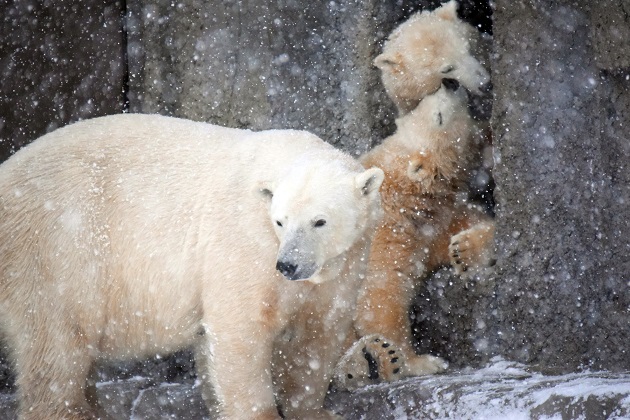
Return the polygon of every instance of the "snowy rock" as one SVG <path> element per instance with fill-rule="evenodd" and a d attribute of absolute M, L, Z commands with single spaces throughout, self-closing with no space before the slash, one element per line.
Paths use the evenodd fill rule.
<path fill-rule="evenodd" d="M 590 420 L 601 419 L 621 419 L 630 417 L 630 375 L 595 372 L 576 373 L 562 376 L 545 375 L 532 372 L 523 366 L 495 358 L 487 368 L 476 370 L 465 370 L 444 375 L 410 379 L 393 384 L 375 385 L 351 393 L 339 393 L 329 398 L 329 406 L 349 420 L 424 419 L 530 419 L 553 418 L 572 419 L 585 418 Z"/>
<path fill-rule="evenodd" d="M 190 381 L 182 383 L 164 383 L 156 385 L 150 378 L 135 377 L 129 379 L 97 384 L 97 393 L 100 403 L 111 418 L 123 420 L 132 419 L 151 419 L 212 420 L 218 419 L 216 412 L 216 403 L 211 403 L 206 406 L 202 399 L 199 387 Z M 3 393 L 0 397 L 0 418 L 4 420 L 16 420 L 17 400 L 13 394 Z"/>
<path fill-rule="evenodd" d="M 139 398 L 144 389 L 150 386 L 152 382 L 150 379 L 137 377 L 130 379 L 97 384 L 97 395 L 102 406 L 111 417 L 117 419 L 129 418 L 131 416 Z"/>
<path fill-rule="evenodd" d="M 189 384 L 163 384 L 159 386 L 141 390 L 131 409 L 131 417 L 137 419 L 170 419 L 211 420 L 218 419 L 218 414 L 211 412 L 204 403 L 202 399 L 199 387 Z M 209 404 L 210 408 L 215 409 L 215 405 Z"/>

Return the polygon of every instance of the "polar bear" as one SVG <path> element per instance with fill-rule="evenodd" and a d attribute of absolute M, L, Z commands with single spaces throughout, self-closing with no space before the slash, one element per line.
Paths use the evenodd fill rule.
<path fill-rule="evenodd" d="M 480 267 L 490 265 L 493 254 L 494 221 L 479 209 L 462 200 L 460 192 L 464 189 L 469 165 L 469 150 L 473 123 L 467 111 L 466 94 L 454 81 L 445 81 L 444 85 L 434 94 L 423 99 L 415 110 L 397 119 L 397 131 L 360 159 L 365 167 L 381 167 L 385 173 L 381 194 L 385 216 L 375 235 L 370 253 L 368 271 L 358 300 L 355 327 L 357 335 L 362 338 L 344 355 L 335 371 L 334 382 L 338 388 L 353 389 L 367 384 L 407 377 L 440 372 L 448 366 L 442 359 L 429 355 L 416 355 L 412 345 L 412 334 L 408 311 L 415 293 L 416 284 L 431 272 L 444 265 L 451 264 L 457 273 L 468 275 Z"/>
<path fill-rule="evenodd" d="M 455 79 L 471 92 L 481 94 L 489 89 L 490 75 L 473 54 L 473 50 L 480 50 L 480 37 L 477 30 L 457 17 L 457 3 L 453 0 L 432 11 L 424 11 L 414 15 L 394 30 L 384 44 L 382 53 L 375 58 L 374 63 L 381 71 L 382 81 L 388 95 L 397 107 L 400 116 L 412 111 L 424 97 L 438 90 L 443 78 Z"/>
<path fill-rule="evenodd" d="M 379 187 L 384 177 L 381 169 L 364 169 L 358 162 L 307 132 L 278 130 L 258 132 L 232 129 L 163 116 L 128 114 L 98 118 L 74 124 L 46 135 L 16 153 L 0 167 L 0 319 L 17 373 L 20 419 L 66 418 L 75 419 L 95 418 L 98 408 L 85 381 L 95 361 L 135 358 L 193 346 L 205 398 L 218 397 L 223 416 L 230 419 L 280 419 L 276 400 L 285 418 L 330 418 L 322 406 L 332 373 L 352 321 L 359 285 L 364 271 L 372 232 L 380 217 Z"/>

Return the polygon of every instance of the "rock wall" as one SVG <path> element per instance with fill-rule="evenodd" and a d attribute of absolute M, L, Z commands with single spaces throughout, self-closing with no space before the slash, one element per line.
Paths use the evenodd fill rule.
<path fill-rule="evenodd" d="M 630 126 L 628 103 L 630 99 L 629 44 L 618 39 L 628 32 L 630 5 L 627 1 L 611 1 L 598 5 L 585 1 L 540 2 L 534 1 L 513 2 L 497 0 L 494 25 L 495 55 L 493 73 L 495 92 L 494 112 L 495 164 L 499 257 L 496 269 L 494 298 L 486 320 L 494 351 L 518 360 L 564 369 L 586 366 L 613 369 L 630 369 L 630 355 L 626 343 L 630 342 L 630 300 L 628 271 L 630 267 L 630 229 L 628 206 L 630 199 L 630 172 L 628 167 Z"/>
<path fill-rule="evenodd" d="M 425 282 L 413 310 L 419 351 L 436 353 L 450 359 L 454 366 L 479 365 L 495 354 L 538 366 L 547 371 L 568 371 L 583 367 L 617 370 L 630 368 L 630 356 L 627 345 L 630 339 L 630 227 L 628 207 L 630 200 L 630 113 L 630 45 L 628 41 L 630 3 L 626 1 L 590 2 L 496 1 L 494 13 L 494 51 L 492 63 L 495 102 L 493 108 L 494 166 L 498 257 L 496 267 L 467 282 L 443 270 Z"/>
<path fill-rule="evenodd" d="M 86 4 L 68 0 L 46 0 L 37 2 L 0 2 L 0 134 L 0 162 L 4 161 L 14 151 L 48 131 L 80 119 L 121 112 L 123 107 L 124 67 L 124 41 L 121 18 L 122 2 L 93 0 Z"/>
<path fill-rule="evenodd" d="M 235 127 L 258 129 L 279 128 L 307 129 L 348 152 L 362 152 L 393 129 L 391 106 L 385 97 L 377 70 L 370 64 L 380 41 L 392 29 L 396 19 L 395 5 L 372 1 L 314 2 L 290 0 L 278 1 L 263 0 L 215 1 L 186 0 L 174 3 L 169 0 L 131 0 L 127 2 L 129 10 L 130 105 L 131 112 L 157 112 Z"/>

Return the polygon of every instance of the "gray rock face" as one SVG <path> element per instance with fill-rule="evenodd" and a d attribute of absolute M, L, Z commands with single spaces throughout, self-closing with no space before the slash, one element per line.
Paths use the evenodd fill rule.
<path fill-rule="evenodd" d="M 0 163 L 14 151 L 46 132 L 80 119 L 121 112 L 123 108 L 124 46 L 121 19 L 121 3 L 95 0 L 90 2 L 89 7 L 85 4 L 67 0 L 49 0 L 38 2 L 1 2 L 0 7 L 0 129 Z"/>
<path fill-rule="evenodd" d="M 174 3 L 169 0 L 149 1 L 127 1 L 129 11 L 130 104 L 132 112 L 157 112 L 234 127 L 258 129 L 277 128 L 307 129 L 345 150 L 354 153 L 363 151 L 392 130 L 393 121 L 391 107 L 383 92 L 377 70 L 370 64 L 378 48 L 377 42 L 388 34 L 394 24 L 395 6 L 373 1 L 318 2 L 253 0 L 240 2 L 187 0 Z"/>
<path fill-rule="evenodd" d="M 525 3 L 516 8 L 512 2 L 497 0 L 495 16 L 494 104 L 495 168 L 499 257 L 496 268 L 496 287 L 486 318 L 492 351 L 518 360 L 569 369 L 582 365 L 618 369 L 630 369 L 630 357 L 626 343 L 630 342 L 630 290 L 628 286 L 630 263 L 630 224 L 627 216 L 630 197 L 630 173 L 627 162 L 630 155 L 628 102 L 630 98 L 627 69 L 618 73 L 597 66 L 603 39 L 614 32 L 593 32 L 592 21 L 615 20 L 608 9 L 590 6 L 590 2 L 556 2 L 552 5 Z M 619 65 L 626 65 L 627 43 L 625 52 L 619 54 Z M 611 65 L 614 59 L 603 60 Z"/>
<path fill-rule="evenodd" d="M 470 279 L 463 279 L 453 273 L 448 269 L 443 269 L 431 276 L 419 287 L 417 296 L 410 311 L 417 352 L 421 354 L 429 353 L 443 358 L 448 361 L 452 368 L 462 368 L 472 366 L 480 366 L 489 360 L 493 353 L 490 344 L 492 337 L 488 335 L 488 329 L 486 324 L 487 308 L 492 299 L 496 282 L 492 277 L 493 272 L 491 268 Z"/>
<path fill-rule="evenodd" d="M 443 355 L 456 366 L 477 365 L 495 353 L 519 361 L 570 371 L 584 365 L 615 370 L 630 369 L 630 356 L 626 344 L 630 339 L 630 291 L 628 287 L 630 263 L 630 229 L 627 206 L 630 199 L 630 173 L 627 162 L 630 155 L 630 116 L 626 111 L 630 103 L 628 44 L 621 45 L 618 38 L 628 27 L 622 11 L 629 6 L 623 2 L 610 2 L 610 8 L 586 3 L 560 2 L 550 6 L 497 1 L 494 19 L 493 83 L 495 100 L 493 112 L 498 261 L 494 268 L 467 282 L 443 270 L 427 280 L 421 288 L 414 311 L 419 351 Z"/>
<path fill-rule="evenodd" d="M 328 400 L 329 406 L 349 420 L 442 419 L 530 419 L 551 418 L 574 419 L 623 419 L 630 415 L 630 384 L 628 375 L 618 375 L 607 373 L 587 373 L 556 376 L 530 372 L 521 365 L 506 362 L 496 358 L 490 365 L 480 370 L 466 370 L 449 374 L 401 381 L 395 384 L 370 386 L 354 392 L 337 394 Z"/>

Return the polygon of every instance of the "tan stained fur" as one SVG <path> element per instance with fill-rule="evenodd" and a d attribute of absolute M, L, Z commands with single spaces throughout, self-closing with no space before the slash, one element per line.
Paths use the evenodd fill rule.
<path fill-rule="evenodd" d="M 425 98 L 415 110 L 397 120 L 398 131 L 360 159 L 366 167 L 379 166 L 386 173 L 381 192 L 385 217 L 374 238 L 370 255 L 368 273 L 359 298 L 355 327 L 359 337 L 377 334 L 388 338 L 400 347 L 406 356 L 406 375 L 410 376 L 437 372 L 443 366 L 428 355 L 416 356 L 411 344 L 411 330 L 408 312 L 417 285 L 428 273 L 452 263 L 460 272 L 489 263 L 493 241 L 494 225 L 491 219 L 478 209 L 461 200 L 463 186 L 468 175 L 472 126 L 461 91 L 454 93 L 442 87 L 436 93 Z M 453 245 L 453 238 L 459 238 L 459 245 Z"/>
<path fill-rule="evenodd" d="M 460 20 L 456 15 L 457 5 L 456 1 L 450 1 L 434 11 L 424 11 L 414 15 L 394 30 L 384 44 L 382 53 L 374 59 L 374 63 L 381 71 L 381 78 L 388 95 L 397 107 L 400 116 L 412 111 L 424 97 L 438 91 L 443 77 L 457 80 L 470 91 L 478 94 L 489 83 L 489 74 L 473 54 L 479 43 L 479 33 L 471 26 Z"/>

